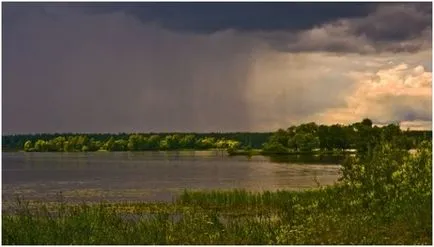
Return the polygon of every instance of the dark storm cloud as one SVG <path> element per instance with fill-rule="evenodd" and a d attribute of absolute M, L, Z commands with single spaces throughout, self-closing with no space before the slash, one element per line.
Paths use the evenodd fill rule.
<path fill-rule="evenodd" d="M 286 3 L 282 2 L 278 3 L 235 3 L 167 3 L 162 2 L 158 3 L 84 3 L 75 3 L 70 5 L 82 8 L 88 13 L 99 14 L 99 13 L 116 12 L 122 11 L 138 18 L 144 22 L 155 22 L 166 28 L 177 31 L 188 31 L 198 33 L 210 33 L 229 29 L 233 29 L 239 31 L 254 31 L 263 30 L 270 31 L 279 30 L 296 31 L 311 28 L 319 24 L 335 20 L 339 18 L 345 18 L 362 17 L 367 15 L 378 5 L 374 3 L 304 3 L 298 2 Z"/>
<path fill-rule="evenodd" d="M 188 31 L 198 33 L 210 33 L 230 29 L 241 31 L 256 31 L 260 30 L 271 31 L 283 30 L 290 31 L 298 31 L 308 29 L 321 24 L 343 18 L 349 18 L 364 17 L 376 9 L 378 3 L 304 3 L 298 2 L 262 3 L 258 2 L 254 3 L 174 3 L 162 2 L 156 3 L 146 2 L 124 3 L 84 3 L 80 2 L 70 3 L 2 3 L 8 9 L 4 12 L 8 19 L 20 11 L 26 14 L 37 11 L 45 13 L 47 7 L 78 9 L 89 14 L 102 14 L 122 12 L 135 17 L 146 23 L 154 22 L 166 28 L 177 31 Z"/>
<path fill-rule="evenodd" d="M 62 12 L 62 17 L 55 20 L 39 13 L 12 28 L 4 26 L 3 46 L 3 131 L 7 133 L 14 132 L 101 132 L 164 131 L 207 131 L 240 130 L 248 128 L 249 124 L 246 107 L 243 97 L 248 66 L 250 45 L 248 41 L 235 37 L 229 32 L 217 33 L 210 36 L 186 35 L 169 32 L 151 25 L 144 26 L 135 20 L 121 13 L 93 16 Z"/>
<path fill-rule="evenodd" d="M 289 43 L 288 51 L 308 51 L 351 52 L 364 53 L 388 51 L 393 52 L 415 52 L 431 45 L 431 38 L 432 8 L 430 3 L 336 3 L 303 3 L 299 2 L 285 3 L 157 3 L 131 3 L 125 6 L 113 4 L 106 5 L 101 10 L 96 4 L 88 6 L 84 5 L 80 6 L 90 13 L 94 13 L 123 11 L 138 18 L 144 22 L 154 22 L 166 28 L 177 31 L 186 31 L 198 33 L 209 33 L 229 29 L 248 32 L 282 32 L 287 33 L 278 39 L 284 39 L 284 46 Z M 305 37 L 299 33 L 324 26 L 330 37 Z M 275 43 L 272 37 L 266 35 L 267 42 Z M 429 45 L 425 43 L 428 39 Z"/>
<path fill-rule="evenodd" d="M 149 11 L 155 13 L 148 15 L 143 13 L 141 8 L 131 8 L 130 13 L 134 14 L 144 21 L 150 20 L 160 22 L 166 27 L 177 30 L 184 30 L 198 32 L 213 32 L 228 29 L 232 29 L 240 31 L 256 31 L 260 30 L 271 31 L 278 30 L 295 31 L 312 28 L 313 26 L 340 18 L 348 18 L 366 15 L 372 7 L 372 5 L 360 3 L 293 3 L 216 3 L 209 4 L 204 3 L 189 4 L 161 5 Z"/>
<path fill-rule="evenodd" d="M 431 29 L 432 19 L 431 2 L 424 5 L 399 4 L 389 5 L 380 5 L 375 12 L 362 19 L 354 20 L 353 27 L 354 33 L 358 35 L 364 35 L 369 39 L 379 41 L 400 41 L 422 36 L 427 28 Z"/>
<path fill-rule="evenodd" d="M 423 4 L 395 3 L 378 5 L 376 9 L 364 17 L 340 18 L 334 21 L 323 23 L 311 29 L 297 32 L 279 32 L 275 34 L 274 39 L 264 34 L 265 39 L 269 39 L 272 46 L 279 50 L 293 52 L 322 51 L 344 53 L 358 53 L 362 54 L 388 52 L 415 52 L 426 49 L 431 49 L 432 43 L 432 12 L 430 3 Z"/>
<path fill-rule="evenodd" d="M 264 3 L 144 3 L 135 3 L 31 3 L 24 6 L 19 3 L 12 3 L 2 4 L 8 9 L 5 20 L 18 19 L 18 9 L 22 12 L 22 18 L 30 12 L 40 12 L 55 19 L 57 14 L 47 10 L 55 8 L 61 13 L 61 8 L 70 11 L 79 11 L 93 15 L 103 15 L 109 13 L 123 13 L 139 20 L 146 24 L 153 24 L 177 32 L 207 34 L 227 30 L 251 33 L 255 36 L 262 36 L 264 41 L 280 51 L 298 52 L 313 51 L 321 51 L 347 53 L 352 52 L 361 54 L 383 52 L 414 52 L 431 47 L 432 35 L 431 31 L 432 13 L 431 3 L 359 3 L 355 2 L 347 3 L 306 3 L 298 2 Z"/>

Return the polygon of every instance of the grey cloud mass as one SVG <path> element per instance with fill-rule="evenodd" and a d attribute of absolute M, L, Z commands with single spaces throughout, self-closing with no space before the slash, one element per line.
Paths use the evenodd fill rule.
<path fill-rule="evenodd" d="M 2 69 L 3 133 L 66 132 L 92 132 L 231 131 L 269 131 L 292 124 L 308 121 L 327 122 L 350 118 L 346 115 L 329 117 L 325 114 L 334 109 L 349 108 L 348 97 L 361 85 L 360 78 L 353 79 L 350 73 L 375 72 L 403 62 L 413 69 L 421 65 L 431 76 L 431 12 L 422 4 L 408 4 L 328 5 L 329 12 L 312 17 L 319 11 L 315 4 L 286 7 L 287 11 L 312 10 L 305 13 L 307 21 L 297 19 L 290 25 L 276 19 L 260 24 L 250 21 L 255 16 L 268 16 L 258 7 L 249 7 L 249 11 L 239 16 L 242 6 L 226 8 L 217 4 L 213 5 L 217 13 L 226 13 L 230 17 L 218 27 L 218 17 L 204 17 L 210 7 L 202 5 L 198 9 L 189 7 L 167 8 L 166 4 L 137 8 L 136 4 L 95 6 L 76 4 L 27 4 L 3 4 L 3 65 Z M 432 115 L 424 110 L 431 101 L 431 96 L 422 98 L 392 95 L 388 98 L 376 98 L 376 104 L 385 106 L 372 110 L 372 118 L 380 121 L 430 121 Z M 285 7 L 261 6 L 277 12 L 276 16 L 283 16 Z M 427 73 L 413 80 L 427 80 Z M 391 109 L 388 115 L 381 115 L 384 109 Z M 196 20 L 203 20 L 203 25 L 195 24 Z M 398 16 L 406 16 L 406 21 L 399 20 Z"/>
<path fill-rule="evenodd" d="M 396 4 L 394 5 L 383 5 L 378 7 L 376 11 L 364 18 L 355 19 L 354 24 L 354 33 L 365 36 L 370 39 L 380 41 L 400 41 L 422 36 L 427 29 L 431 29 L 432 21 L 432 16 L 431 11 L 427 12 L 427 10 L 417 5 Z"/>
<path fill-rule="evenodd" d="M 426 49 L 431 48 L 432 44 L 432 13 L 422 8 L 418 5 L 402 4 L 390 4 L 388 5 L 381 5 L 374 11 L 365 17 L 349 18 L 342 18 L 334 21 L 321 24 L 311 29 L 293 33 L 282 32 L 278 32 L 273 36 L 264 35 L 264 38 L 270 38 L 273 46 L 280 50 L 294 52 L 317 51 L 323 51 L 345 53 L 358 53 L 362 54 L 388 52 L 415 52 Z"/>
<path fill-rule="evenodd" d="M 432 97 L 420 97 L 403 95 L 401 96 L 394 96 L 388 95 L 379 98 L 376 103 L 381 105 L 385 109 L 382 113 L 377 115 L 373 113 L 373 121 L 381 123 L 388 122 L 415 121 L 432 121 Z"/>

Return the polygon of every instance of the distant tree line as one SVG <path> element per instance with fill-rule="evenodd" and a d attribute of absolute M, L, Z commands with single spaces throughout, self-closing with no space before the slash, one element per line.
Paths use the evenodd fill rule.
<path fill-rule="evenodd" d="M 432 131 L 401 131 L 399 124 L 391 124 L 382 127 L 374 126 L 370 119 L 364 119 L 363 121 L 347 125 L 334 124 L 330 126 L 322 125 L 318 125 L 313 122 L 290 127 L 286 130 L 280 129 L 273 134 L 263 146 L 264 153 L 277 153 L 306 152 L 312 152 L 313 150 L 332 151 L 341 151 L 350 149 L 354 149 L 360 152 L 366 152 L 373 148 L 378 143 L 383 140 L 386 140 L 394 143 L 399 147 L 403 149 L 409 149 L 416 148 L 418 144 L 425 140 L 431 140 L 432 136 Z"/>
<path fill-rule="evenodd" d="M 220 149 L 237 149 L 260 148 L 273 133 L 257 133 L 235 132 L 233 133 L 144 133 L 128 134 L 124 133 L 116 134 L 80 134 L 78 133 L 54 134 L 7 135 L 2 137 L 2 147 L 3 151 L 15 151 L 19 150 L 43 152 L 44 151 L 64 151 L 68 152 L 77 151 L 96 151 L 100 150 L 115 151 L 134 151 L 157 150 L 177 150 L 186 149 L 203 150 L 215 148 Z"/>
<path fill-rule="evenodd" d="M 129 134 L 125 133 L 113 134 L 106 133 L 96 134 L 82 134 L 78 133 L 50 134 L 6 135 L 2 137 L 2 151 L 16 151 L 20 150 L 41 152 L 48 151 L 56 152 L 95 151 L 101 150 L 112 151 L 176 150 L 189 149 L 195 150 L 218 149 L 234 150 L 239 149 L 262 149 L 266 153 L 310 152 L 314 150 L 332 151 L 350 149 L 355 149 L 364 152 L 382 138 L 396 142 L 403 148 L 408 149 L 415 148 L 422 140 L 432 140 L 432 131 L 402 131 L 397 124 L 392 124 L 382 127 L 373 126 L 372 121 L 367 118 L 362 121 L 348 125 L 335 124 L 330 126 L 308 123 L 290 127 L 286 130 L 280 129 L 275 132 L 255 133 L 242 132 L 224 133 L 141 133 Z"/>
<path fill-rule="evenodd" d="M 240 142 L 223 138 L 217 139 L 213 137 L 198 137 L 192 134 L 182 135 L 177 134 L 161 136 L 159 135 L 152 135 L 148 136 L 139 134 L 132 134 L 124 138 L 116 138 L 112 135 L 105 140 L 99 140 L 83 135 L 60 136 L 50 139 L 25 140 L 22 150 L 29 152 L 71 152 L 114 151 L 135 151 L 158 150 L 200 150 L 217 149 L 234 150 L 240 148 Z"/>

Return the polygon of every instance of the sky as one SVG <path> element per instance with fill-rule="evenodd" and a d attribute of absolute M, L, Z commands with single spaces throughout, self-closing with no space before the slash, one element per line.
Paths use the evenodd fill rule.
<path fill-rule="evenodd" d="M 431 129 L 432 121 L 432 3 L 359 3 L 355 2 L 313 3 L 290 2 L 284 3 L 152 3 L 148 2 L 120 3 L 3 3 L 2 9 L 2 134 L 78 132 L 82 133 L 157 132 L 198 132 L 269 131 L 309 122 L 321 124 L 350 124 L 369 117 L 375 124 L 399 123 L 403 129 Z"/>

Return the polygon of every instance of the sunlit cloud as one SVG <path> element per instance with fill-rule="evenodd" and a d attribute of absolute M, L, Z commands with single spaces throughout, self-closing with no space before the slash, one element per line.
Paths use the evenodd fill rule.
<path fill-rule="evenodd" d="M 425 127 L 432 117 L 432 72 L 426 72 L 421 65 L 410 67 L 406 64 L 400 64 L 395 66 L 393 65 L 387 69 L 381 69 L 376 72 L 350 73 L 351 76 L 356 83 L 356 89 L 347 98 L 347 107 L 330 110 L 322 115 L 325 119 L 330 118 L 330 122 L 339 119 L 349 121 L 353 121 L 365 117 L 369 117 L 378 123 L 404 123 L 405 126 L 411 126 L 410 122 L 424 122 Z"/>

